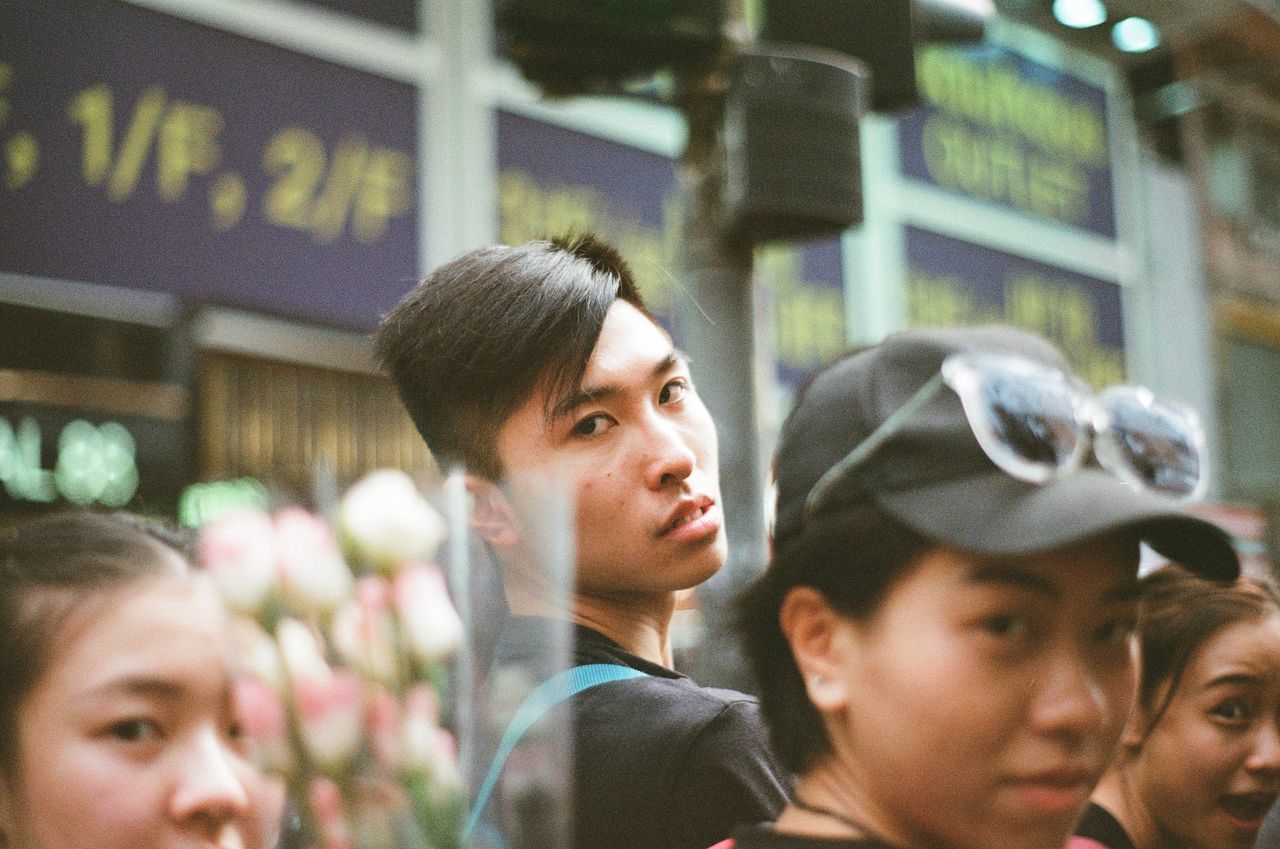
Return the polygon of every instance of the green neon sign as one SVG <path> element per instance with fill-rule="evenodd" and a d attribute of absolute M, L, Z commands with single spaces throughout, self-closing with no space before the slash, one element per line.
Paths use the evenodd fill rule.
<path fill-rule="evenodd" d="M 179 502 L 178 517 L 180 525 L 187 527 L 198 527 L 224 514 L 242 509 L 266 510 L 268 506 L 268 495 L 265 486 L 256 479 L 246 477 L 234 480 L 205 482 L 190 485 L 183 492 Z"/>
<path fill-rule="evenodd" d="M 42 468 L 43 433 L 36 419 L 23 417 L 15 428 L 7 417 L 0 416 L 0 482 L 8 496 L 19 501 L 50 503 L 60 498 L 78 505 L 98 504 L 114 508 L 125 506 L 137 492 L 139 481 L 135 440 L 130 432 L 118 423 L 110 421 L 97 425 L 81 419 L 73 420 L 63 427 L 58 438 L 54 469 Z"/>

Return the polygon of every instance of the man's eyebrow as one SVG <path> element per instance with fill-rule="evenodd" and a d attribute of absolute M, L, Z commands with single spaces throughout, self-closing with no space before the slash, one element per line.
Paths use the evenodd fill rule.
<path fill-rule="evenodd" d="M 553 422 L 567 416 L 580 407 L 614 397 L 622 393 L 624 388 L 617 384 L 606 384 L 595 386 L 580 386 L 568 393 L 552 407 L 547 420 Z M 686 355 L 674 348 L 652 367 L 647 379 L 651 381 L 663 376 L 682 363 L 687 362 Z"/>

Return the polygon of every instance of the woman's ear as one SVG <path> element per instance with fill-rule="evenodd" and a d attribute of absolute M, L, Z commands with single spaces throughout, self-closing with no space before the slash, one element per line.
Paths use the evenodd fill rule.
<path fill-rule="evenodd" d="M 1135 702 L 1128 714 L 1120 739 L 1120 746 L 1128 753 L 1136 753 L 1143 745 L 1151 729 L 1151 720 L 1146 709 L 1139 703 Z"/>
<path fill-rule="evenodd" d="M 839 711 L 847 705 L 848 697 L 846 670 L 851 646 L 848 621 L 831 607 L 824 595 L 812 587 L 798 586 L 792 588 L 784 597 L 779 613 L 780 628 L 790 646 L 810 700 L 820 712 Z"/>
<path fill-rule="evenodd" d="M 465 478 L 466 489 L 473 496 L 473 507 L 470 525 L 481 538 L 497 551 L 508 551 L 523 541 L 515 511 L 507 497 L 493 481 L 469 474 Z"/>

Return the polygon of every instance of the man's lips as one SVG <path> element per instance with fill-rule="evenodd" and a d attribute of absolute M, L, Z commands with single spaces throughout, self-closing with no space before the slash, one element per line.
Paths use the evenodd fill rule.
<path fill-rule="evenodd" d="M 718 531 L 721 523 L 719 513 L 714 500 L 707 496 L 701 495 L 683 499 L 669 515 L 657 535 L 660 539 L 696 539 Z"/>

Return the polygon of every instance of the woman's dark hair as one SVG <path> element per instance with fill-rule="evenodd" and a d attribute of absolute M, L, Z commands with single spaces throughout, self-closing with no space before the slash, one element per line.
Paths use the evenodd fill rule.
<path fill-rule="evenodd" d="M 67 617 L 89 603 L 136 581 L 185 572 L 190 566 L 179 536 L 164 526 L 126 513 L 103 514 L 84 511 L 63 511 L 32 519 L 0 539 L 0 772 L 17 762 L 17 714 L 21 703 L 45 671 Z"/>
<path fill-rule="evenodd" d="M 384 316 L 374 341 L 377 357 L 390 376 L 407 411 L 440 465 L 462 464 L 468 472 L 499 481 L 503 474 L 496 447 L 498 433 L 511 414 L 542 385 L 547 389 L 546 411 L 579 384 L 611 305 L 622 299 L 648 315 L 630 269 L 616 250 L 592 235 L 531 242 L 515 248 L 501 245 L 476 249 L 434 270 Z"/>
<path fill-rule="evenodd" d="M 1273 613 L 1280 612 L 1280 597 L 1272 585 L 1246 577 L 1232 584 L 1224 584 L 1199 577 L 1179 566 L 1170 564 L 1148 574 L 1141 579 L 1140 632 L 1141 673 L 1138 691 L 1138 703 L 1147 717 L 1146 734 L 1150 733 L 1169 706 L 1196 651 L 1221 630 L 1240 621 L 1258 621 Z"/>
<path fill-rule="evenodd" d="M 866 503 L 825 517 L 776 550 L 765 573 L 737 599 L 735 625 L 759 688 L 761 708 L 775 754 L 783 766 L 794 773 L 804 772 L 832 747 L 820 713 L 811 703 L 791 648 L 781 629 L 779 615 L 784 598 L 793 587 L 809 586 L 821 593 L 836 612 L 859 620 L 873 616 L 892 584 L 935 544 L 873 506 Z"/>

